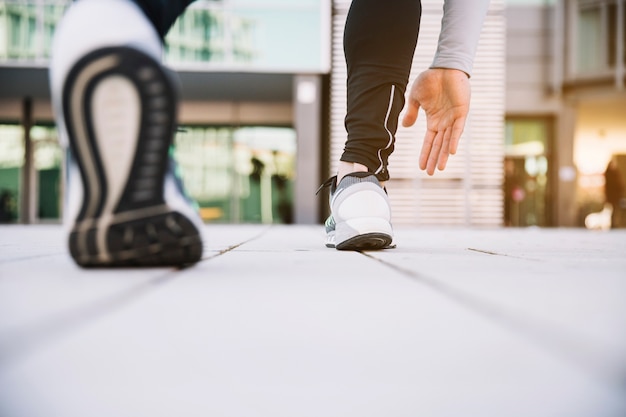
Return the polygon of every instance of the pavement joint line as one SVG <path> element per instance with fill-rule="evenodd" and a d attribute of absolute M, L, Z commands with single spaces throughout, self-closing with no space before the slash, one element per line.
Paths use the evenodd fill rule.
<path fill-rule="evenodd" d="M 588 377 L 600 383 L 612 386 L 616 383 L 623 384 L 626 368 L 623 364 L 616 368 L 615 363 L 609 360 L 604 360 L 602 355 L 592 351 L 580 337 L 551 327 L 542 322 L 526 319 L 507 308 L 464 291 L 425 275 L 402 267 L 363 251 L 356 251 L 364 256 L 380 263 L 385 266 L 447 298 L 469 311 L 490 321 L 507 330 L 513 331 L 544 351 L 561 361 L 565 362 L 582 372 Z"/>
<path fill-rule="evenodd" d="M 58 313 L 52 317 L 38 322 L 25 325 L 20 329 L 10 330 L 0 334 L 0 373 L 10 365 L 15 363 L 21 358 L 68 333 L 81 327 L 122 307 L 131 303 L 154 287 L 162 285 L 180 276 L 183 271 L 193 268 L 193 265 L 168 270 L 163 274 L 135 286 L 99 300 L 94 303 Z M 272 227 L 268 227 L 255 235 L 239 243 L 230 246 L 210 256 L 201 259 L 201 261 L 207 261 L 225 254 L 243 245 L 263 236 Z"/>
<path fill-rule="evenodd" d="M 201 258 L 199 262 L 207 261 L 216 258 L 234 250 L 261 237 L 268 232 L 271 228 L 271 226 L 268 226 L 259 233 L 239 243 L 230 246 L 224 249 L 218 250 L 217 253 Z"/>
<path fill-rule="evenodd" d="M 83 306 L 57 313 L 53 317 L 25 325 L 18 329 L 11 329 L 0 334 L 0 375 L 8 368 L 28 356 L 31 352 L 42 348 L 69 333 L 127 305 L 149 291 L 153 287 L 162 285 L 180 276 L 182 272 L 188 269 L 193 269 L 193 265 L 171 269 L 161 275 L 125 290 Z M 270 226 L 265 228 L 259 233 L 245 240 L 227 247 L 210 256 L 201 258 L 200 262 L 207 261 L 219 257 L 263 236 L 272 228 Z"/>
<path fill-rule="evenodd" d="M 545 262 L 545 260 L 536 258 L 534 258 L 519 256 L 491 251 L 468 247 L 466 250 L 494 256 L 499 256 L 518 259 L 533 261 L 540 262 Z"/>
<path fill-rule="evenodd" d="M 3 260 L 0 261 L 0 264 L 5 264 L 17 262 L 27 261 L 31 261 L 37 259 L 50 257 L 61 256 L 66 254 L 66 252 L 59 252 L 55 253 L 51 253 L 36 255 L 22 257 L 16 258 L 11 258 Z"/>
<path fill-rule="evenodd" d="M 141 296 L 162 285 L 180 276 L 181 270 L 169 270 L 162 274 L 129 288 L 86 305 L 60 312 L 49 318 L 21 326 L 17 329 L 10 329 L 0 334 L 0 374 L 11 365 L 15 365 L 19 360 L 24 358 L 34 351 L 42 348 L 65 335 L 70 333 L 131 303 Z"/>
<path fill-rule="evenodd" d="M 297 252 L 311 252 L 314 250 L 310 249 L 297 249 L 293 248 L 295 249 L 243 249 L 238 252 L 249 253 L 276 253 Z M 221 254 L 217 254 L 213 256 L 218 256 Z M 239 246 L 232 248 L 234 249 L 238 247 Z"/>

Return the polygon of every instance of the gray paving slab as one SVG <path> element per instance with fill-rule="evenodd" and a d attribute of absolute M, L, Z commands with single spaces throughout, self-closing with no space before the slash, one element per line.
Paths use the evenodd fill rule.
<path fill-rule="evenodd" d="M 20 355 L 32 347 L 37 347 L 49 337 L 107 312 L 176 277 L 178 273 L 177 269 L 165 268 L 127 269 L 100 269 L 84 270 L 73 264 L 66 250 L 63 229 L 59 226 L 0 226 L 0 317 L 0 339 L 5 341 L 4 354 Z M 212 227 L 216 233 L 206 233 L 204 259 L 208 260 L 237 246 L 260 234 L 267 227 L 236 227 L 217 232 L 221 227 Z"/>
<path fill-rule="evenodd" d="M 626 233 L 619 231 L 604 233 L 570 229 L 541 230 L 537 229 L 514 229 L 503 231 L 464 231 L 424 230 L 400 233 L 399 240 L 406 240 L 394 253 L 387 252 L 371 253 L 373 257 L 401 270 L 408 276 L 434 287 L 476 311 L 489 316 L 511 327 L 516 327 L 530 338 L 592 372 L 607 378 L 621 379 L 626 375 L 626 332 L 619 329 L 626 329 Z"/>
<path fill-rule="evenodd" d="M 208 226 L 204 262 L 182 271 L 167 269 L 86 271 L 74 266 L 64 252 L 60 227 L 0 228 L 0 380 L 0 416 L 411 416 L 618 417 L 626 415 L 626 384 L 624 335 L 626 280 L 624 256 L 626 233 L 591 233 L 581 230 L 506 230 L 398 229 L 397 249 L 365 253 L 335 251 L 322 247 L 323 234 L 320 226 Z"/>

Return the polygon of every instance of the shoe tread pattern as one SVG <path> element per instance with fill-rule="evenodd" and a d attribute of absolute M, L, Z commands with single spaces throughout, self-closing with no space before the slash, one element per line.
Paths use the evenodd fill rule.
<path fill-rule="evenodd" d="M 336 250 L 364 251 L 369 250 L 379 250 L 387 248 L 392 244 L 392 237 L 387 234 L 381 233 L 365 233 L 353 237 L 335 245 Z"/>
<path fill-rule="evenodd" d="M 85 56 L 74 65 L 67 78 L 63 93 L 63 109 L 71 148 L 80 171 L 84 187 L 84 200 L 69 239 L 70 254 L 80 266 L 152 266 L 181 265 L 198 262 L 202 254 L 202 244 L 197 227 L 183 215 L 169 208 L 164 200 L 164 183 L 168 165 L 169 151 L 176 124 L 176 90 L 170 77 L 155 60 L 136 49 L 127 47 L 112 47 L 97 50 Z M 136 87 L 142 108 L 139 134 L 132 166 L 121 196 L 112 213 L 103 213 L 107 192 L 106 171 L 98 153 L 97 138 L 94 130 L 91 103 L 91 98 L 99 82 L 112 75 L 123 76 Z M 75 114 L 76 105 L 72 106 L 74 90 L 80 77 L 86 78 L 80 104 L 83 114 Z M 115 64 L 88 76 L 83 75 L 92 69 L 96 61 L 102 62 L 107 59 L 115 60 Z M 77 120 L 80 116 L 84 119 L 85 143 L 80 143 L 77 134 Z M 104 231 L 98 229 L 98 221 L 103 215 L 111 216 L 113 220 Z M 98 247 L 99 233 L 105 233 L 106 257 Z M 146 211 L 151 214 L 132 216 L 133 212 Z"/>

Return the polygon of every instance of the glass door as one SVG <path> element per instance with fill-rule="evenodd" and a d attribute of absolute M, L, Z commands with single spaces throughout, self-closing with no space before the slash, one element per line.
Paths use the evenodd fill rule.
<path fill-rule="evenodd" d="M 293 184 L 295 175 L 296 141 L 294 129 L 287 127 L 269 127 L 251 126 L 247 127 L 187 127 L 177 134 L 174 151 L 180 168 L 180 174 L 191 197 L 198 202 L 201 214 L 205 222 L 228 223 L 293 223 Z"/>
<path fill-rule="evenodd" d="M 550 164 L 550 138 L 551 124 L 548 119 L 512 118 L 506 120 L 505 155 L 505 177 L 504 190 L 505 196 L 504 225 L 516 227 L 539 226 L 543 227 L 551 225 L 551 178 L 552 172 Z"/>

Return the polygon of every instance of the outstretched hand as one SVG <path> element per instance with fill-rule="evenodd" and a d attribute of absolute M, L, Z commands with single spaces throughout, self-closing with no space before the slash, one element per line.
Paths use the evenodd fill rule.
<path fill-rule="evenodd" d="M 427 128 L 419 160 L 420 169 L 425 170 L 429 175 L 433 175 L 436 168 L 440 170 L 445 169 L 449 156 L 456 153 L 460 137 L 463 131 L 469 109 L 470 97 L 470 86 L 468 77 L 463 71 L 452 69 L 429 69 L 420 74 L 411 87 L 408 99 L 408 106 L 402 122 L 404 127 L 408 127 L 414 124 L 417 118 L 420 107 L 425 111 Z"/>

